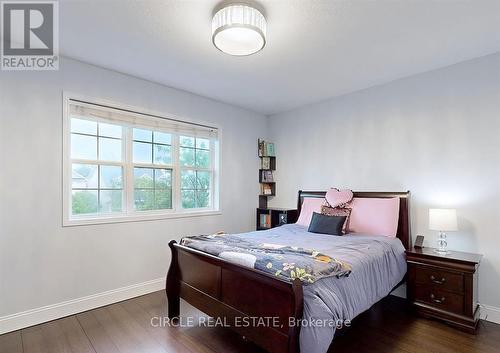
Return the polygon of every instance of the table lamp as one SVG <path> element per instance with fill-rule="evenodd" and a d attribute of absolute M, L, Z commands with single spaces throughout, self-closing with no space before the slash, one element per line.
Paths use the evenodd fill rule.
<path fill-rule="evenodd" d="M 439 231 L 438 248 L 434 251 L 441 255 L 445 255 L 451 253 L 447 249 L 446 231 L 458 231 L 456 209 L 429 209 L 429 229 Z"/>

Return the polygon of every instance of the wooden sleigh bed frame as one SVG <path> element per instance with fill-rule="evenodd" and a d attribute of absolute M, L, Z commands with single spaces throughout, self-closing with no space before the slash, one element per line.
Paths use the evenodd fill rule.
<path fill-rule="evenodd" d="M 297 279 L 291 283 L 257 270 L 240 266 L 203 252 L 180 245 L 172 240 L 169 244 L 171 251 L 171 263 L 167 274 L 166 287 L 168 302 L 168 317 L 173 320 L 180 316 L 180 297 L 207 315 L 220 319 L 238 333 L 271 353 L 299 353 L 299 326 L 289 325 L 289 318 L 301 320 L 303 312 L 303 294 L 302 283 Z M 409 192 L 354 192 L 354 197 L 365 198 L 400 198 L 400 206 L 397 236 L 407 250 L 411 247 L 411 240 L 409 218 Z M 262 325 L 265 320 L 253 325 L 246 325 L 242 318 L 251 318 L 254 317 L 264 318 L 275 317 L 279 318 L 280 325 Z M 299 191 L 297 207 L 299 215 L 304 197 L 323 198 L 326 192 L 322 191 Z"/>

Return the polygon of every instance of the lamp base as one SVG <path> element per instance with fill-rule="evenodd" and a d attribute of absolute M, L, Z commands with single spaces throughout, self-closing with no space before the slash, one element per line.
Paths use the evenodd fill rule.
<path fill-rule="evenodd" d="M 438 249 L 434 249 L 434 252 L 442 256 L 448 255 L 451 254 L 451 251 L 444 249 L 446 250 Z"/>
<path fill-rule="evenodd" d="M 447 250 L 447 244 L 446 237 L 446 233 L 442 231 L 440 231 L 438 240 L 437 241 L 438 248 L 433 251 L 437 253 L 440 255 L 444 256 L 450 254 L 450 251 Z"/>

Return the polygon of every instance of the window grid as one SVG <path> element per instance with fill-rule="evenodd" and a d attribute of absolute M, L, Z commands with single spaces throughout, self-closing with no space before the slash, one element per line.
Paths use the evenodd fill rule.
<path fill-rule="evenodd" d="M 180 136 L 179 151 L 192 151 L 193 157 L 192 163 L 182 164 L 181 162 L 181 167 L 184 168 L 205 169 L 209 170 L 211 166 L 210 143 L 208 139 L 189 136 Z M 208 164 L 205 166 L 201 165 L 201 156 L 203 152 L 208 158 Z M 207 147 L 198 147 L 198 141 L 201 141 L 200 144 L 205 142 Z M 182 140 L 187 141 L 191 140 L 193 144 L 182 144 Z"/>
<path fill-rule="evenodd" d="M 213 175 L 211 166 L 213 163 L 213 157 L 211 152 L 212 146 L 209 140 L 202 138 L 187 136 L 179 136 L 179 151 L 185 150 L 194 152 L 192 152 L 194 158 L 192 163 L 180 163 L 181 167 L 181 180 L 184 173 L 189 175 L 191 171 L 194 179 L 190 182 L 192 187 L 183 186 L 181 181 L 181 207 L 185 209 L 191 209 L 208 208 L 212 206 L 212 194 L 210 191 L 213 184 Z M 208 173 L 208 186 L 204 188 L 199 187 L 199 179 L 200 181 L 199 173 Z M 202 163 L 199 158 L 201 152 L 206 153 L 206 159 L 208 156 L 208 163 Z M 201 195 L 206 195 L 204 203 L 201 200 Z M 189 202 L 189 198 L 191 198 L 191 204 L 187 203 Z M 204 142 L 205 147 L 202 146 Z"/>
<path fill-rule="evenodd" d="M 159 211 L 174 210 L 173 191 L 173 187 L 172 178 L 173 180 L 174 163 L 172 147 L 174 134 L 160 131 L 141 128 L 130 128 L 132 150 L 133 174 L 132 172 L 133 186 L 132 192 L 133 198 L 131 203 L 131 207 L 134 211 L 143 213 L 147 211 Z M 152 188 L 140 187 L 136 187 L 137 176 L 135 172 L 141 169 L 145 171 L 147 170 L 151 171 L 151 176 Z M 160 189 L 156 187 L 157 171 L 166 171 L 169 170 L 169 181 L 165 189 Z M 137 144 L 147 145 L 147 159 L 139 158 L 135 154 L 136 150 L 135 148 Z M 162 161 L 156 157 L 157 150 L 157 146 L 167 148 L 167 160 Z M 166 207 L 160 204 L 158 195 L 167 190 L 171 202 L 168 202 Z M 153 195 L 149 197 L 148 206 L 141 205 L 137 195 L 142 195 L 142 199 L 147 199 L 147 191 L 151 191 Z M 137 132 L 138 138 L 134 137 Z"/>
<path fill-rule="evenodd" d="M 172 191 L 173 168 L 143 167 L 134 167 L 134 209 L 140 212 L 154 210 L 160 210 L 171 209 L 173 208 Z M 137 206 L 136 201 L 136 191 L 152 191 L 153 195 L 153 207 L 141 209 Z M 151 170 L 152 180 L 152 187 L 140 186 L 142 187 L 136 187 L 135 183 L 136 179 L 135 171 L 139 169 Z M 170 196 L 170 201 L 168 207 L 158 207 L 157 201 L 157 194 L 160 194 L 162 192 L 167 192 Z M 157 187 L 157 171 L 164 171 L 168 172 L 168 175 L 165 188 Z"/>
<path fill-rule="evenodd" d="M 101 212 L 101 191 L 118 191 L 122 192 L 121 201 L 122 209 L 123 207 L 123 168 L 121 168 L 121 188 L 105 187 L 101 187 L 102 166 L 111 166 L 107 164 L 96 164 L 85 162 L 81 163 L 72 163 L 72 165 L 82 165 L 95 166 L 97 170 L 97 187 L 89 187 L 85 188 L 79 187 L 72 187 L 72 191 L 95 191 L 97 194 L 97 209 L 95 213 L 110 213 L 108 212 Z M 111 211 L 111 213 L 120 212 L 122 211 Z"/>
<path fill-rule="evenodd" d="M 151 141 L 147 141 L 138 139 L 132 139 L 133 147 L 136 144 L 149 145 L 151 152 L 151 160 L 144 164 L 165 165 L 172 165 L 172 139 L 170 144 L 162 142 L 157 142 L 155 139 L 155 131 L 151 130 Z M 156 147 L 162 147 L 166 148 L 170 150 L 170 163 L 158 163 L 156 157 L 155 159 L 156 153 Z M 169 135 L 171 140 L 172 134 L 168 133 L 164 133 L 165 135 Z M 142 164 L 137 162 L 134 161 L 135 164 Z M 148 130 L 141 129 L 141 130 L 148 131 Z"/>
<path fill-rule="evenodd" d="M 101 140 L 111 140 L 118 141 L 122 144 L 121 149 L 122 154 L 121 158 L 123 161 L 123 130 L 124 128 L 118 125 L 113 126 L 119 127 L 122 131 L 122 136 L 118 137 L 113 136 L 109 135 L 104 135 L 99 131 L 103 128 L 100 126 L 104 123 L 95 122 L 96 126 L 96 133 L 94 134 L 81 132 L 77 132 L 71 131 L 71 135 L 91 137 L 96 139 L 96 160 L 100 161 L 109 162 L 118 162 L 116 161 L 103 159 L 100 152 L 101 147 Z M 80 159 L 83 160 L 90 160 L 88 159 Z M 111 123 L 106 125 L 112 125 Z M 77 119 L 80 120 L 85 120 L 83 119 Z"/>
<path fill-rule="evenodd" d="M 210 199 L 211 195 L 210 194 L 210 188 L 212 177 L 210 172 L 205 170 L 198 170 L 184 169 L 183 171 L 193 171 L 193 181 L 190 182 L 193 187 L 183 187 L 181 183 L 181 195 L 184 192 L 193 192 L 194 208 L 203 208 L 210 207 L 211 204 Z M 200 183 L 199 181 L 200 177 L 199 177 L 199 173 L 208 173 L 208 183 L 207 187 L 199 187 Z M 207 198 L 207 203 L 204 205 L 200 205 L 200 195 L 205 192 L 208 194 L 206 198 Z M 190 208 L 188 207 L 182 206 L 185 208 Z"/>
<path fill-rule="evenodd" d="M 73 174 L 73 165 L 79 165 L 96 166 L 96 187 L 92 187 L 82 188 L 73 186 L 73 178 L 71 178 L 71 206 L 72 204 L 71 214 L 74 216 L 107 214 L 112 213 L 119 213 L 123 212 L 124 198 L 124 181 L 123 150 L 123 132 L 124 128 L 121 126 L 97 122 L 90 120 L 77 118 L 75 119 L 89 121 L 96 124 L 96 129 L 95 133 L 88 133 L 73 131 L 70 127 L 70 136 L 86 136 L 95 138 L 96 160 L 83 158 L 71 158 L 71 170 Z M 96 192 L 96 205 L 95 212 L 87 212 L 75 213 L 73 202 L 75 202 L 75 191 L 84 192 L 82 191 Z M 103 160 L 101 155 L 100 146 L 100 139 L 106 139 L 120 141 L 120 153 L 121 161 Z M 102 167 L 121 167 L 121 187 L 119 188 L 101 187 Z M 102 198 L 102 191 L 121 191 L 120 202 L 120 210 L 112 210 L 108 212 L 103 211 Z M 120 137 L 100 134 L 101 124 L 104 124 L 114 126 L 120 130 Z M 112 209 L 114 200 L 112 198 L 111 203 L 111 207 Z M 72 120 L 70 120 L 70 125 L 71 127 Z"/>

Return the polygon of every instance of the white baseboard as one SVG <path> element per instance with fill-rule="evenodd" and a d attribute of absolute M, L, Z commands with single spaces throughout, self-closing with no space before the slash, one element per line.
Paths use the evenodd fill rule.
<path fill-rule="evenodd" d="M 481 319 L 495 323 L 500 324 L 500 308 L 487 305 L 484 304 L 480 304 L 480 308 L 481 312 L 480 315 Z"/>
<path fill-rule="evenodd" d="M 146 294 L 161 290 L 165 288 L 165 278 L 160 278 L 153 280 L 128 286 L 84 297 L 42 307 L 0 317 L 0 334 L 6 333 L 56 319 L 64 317 L 118 302 Z"/>

